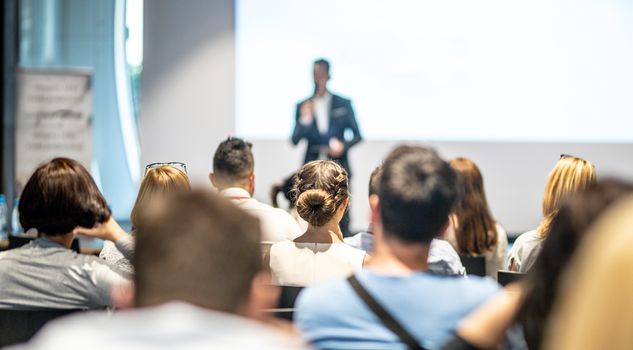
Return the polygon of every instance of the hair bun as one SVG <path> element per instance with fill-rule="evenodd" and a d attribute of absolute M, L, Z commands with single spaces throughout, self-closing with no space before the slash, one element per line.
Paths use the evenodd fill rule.
<path fill-rule="evenodd" d="M 317 189 L 310 189 L 302 193 L 298 196 L 296 205 L 299 216 L 305 220 L 310 224 L 314 226 L 323 226 L 333 217 L 336 211 L 336 203 L 330 194 L 323 190 Z"/>

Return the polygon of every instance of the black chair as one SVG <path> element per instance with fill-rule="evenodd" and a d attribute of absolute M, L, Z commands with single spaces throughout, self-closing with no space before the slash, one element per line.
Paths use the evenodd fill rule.
<path fill-rule="evenodd" d="M 294 312 L 294 308 L 296 300 L 299 294 L 304 287 L 290 286 L 281 286 L 281 292 L 279 302 L 275 313 L 277 317 L 291 321 L 293 320 Z"/>
<path fill-rule="evenodd" d="M 476 256 L 478 257 L 460 255 L 460 259 L 462 263 L 466 269 L 467 275 L 482 276 L 480 277 L 486 276 L 486 264 L 485 257 L 481 256 Z"/>
<path fill-rule="evenodd" d="M 522 279 L 525 275 L 524 273 L 500 270 L 497 274 L 498 279 L 497 279 L 499 284 L 503 286 L 505 286 L 513 282 L 516 282 Z"/>
<path fill-rule="evenodd" d="M 22 310 L 0 310 L 0 347 L 2 347 L 29 341 L 46 323 L 56 318 L 80 311 L 82 311 L 77 309 L 51 309 L 47 310 L 28 311 Z"/>
<path fill-rule="evenodd" d="M 8 250 L 13 249 L 21 247 L 27 244 L 33 240 L 34 238 L 27 237 L 23 236 L 14 236 L 10 235 L 9 238 L 9 245 Z M 78 239 L 74 238 L 71 244 L 71 249 L 78 253 L 80 253 L 80 248 Z"/>

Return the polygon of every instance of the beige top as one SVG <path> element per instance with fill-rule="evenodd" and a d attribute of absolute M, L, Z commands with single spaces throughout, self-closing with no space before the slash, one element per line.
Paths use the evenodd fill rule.
<path fill-rule="evenodd" d="M 335 278 L 345 277 L 362 268 L 366 253 L 362 250 L 351 247 L 344 243 L 299 243 L 291 241 L 275 243 L 270 249 L 270 266 L 272 274 L 272 283 L 276 285 L 293 286 L 305 286 Z"/>

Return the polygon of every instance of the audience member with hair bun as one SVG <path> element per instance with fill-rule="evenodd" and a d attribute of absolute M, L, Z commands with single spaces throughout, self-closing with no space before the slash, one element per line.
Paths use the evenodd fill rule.
<path fill-rule="evenodd" d="M 297 211 L 300 217 L 306 221 L 309 226 L 306 232 L 292 241 L 279 242 L 271 246 L 268 258 L 271 270 L 273 283 L 279 285 L 304 286 L 319 282 L 336 277 L 346 276 L 361 268 L 367 255 L 365 251 L 348 246 L 343 241 L 343 236 L 339 224 L 349 204 L 349 187 L 347 173 L 341 166 L 332 161 L 324 161 L 320 160 L 308 163 L 296 174 L 293 190 Z"/>
<path fill-rule="evenodd" d="M 133 243 L 112 217 L 110 209 L 87 170 L 76 161 L 65 158 L 55 158 L 37 168 L 24 187 L 18 207 L 21 226 L 26 230 L 36 229 L 39 237 L 22 247 L 0 253 L 0 309 L 28 310 L 49 309 L 95 309 L 113 305 L 110 293 L 125 289 L 128 281 L 117 268 L 92 255 L 78 254 L 70 249 L 75 233 L 112 241 L 127 258 L 131 260 L 133 253 Z"/>
<path fill-rule="evenodd" d="M 447 239 L 459 254 L 467 256 L 485 256 L 486 268 L 486 275 L 496 280 L 498 271 L 503 269 L 508 243 L 506 232 L 493 218 L 486 197 L 482 175 L 476 164 L 469 159 L 461 157 L 452 160 L 448 163 L 461 177 L 462 195 L 451 218 L 451 227 L 448 231 Z"/>
<path fill-rule="evenodd" d="M 131 237 L 135 237 L 135 230 L 142 224 L 143 218 L 152 205 L 156 205 L 161 200 L 171 193 L 186 191 L 191 189 L 188 176 L 184 171 L 174 166 L 166 165 L 148 168 L 140 186 L 138 194 L 130 216 L 132 227 Z M 134 270 L 131 261 L 124 256 L 116 247 L 114 243 L 106 241 L 102 250 L 99 256 L 110 263 L 116 265 L 126 276 L 133 274 Z"/>
<path fill-rule="evenodd" d="M 594 165 L 588 161 L 574 156 L 563 154 L 549 175 L 544 192 L 542 208 L 543 218 L 537 229 L 524 233 L 518 237 L 508 255 L 506 262 L 507 269 L 520 272 L 528 272 L 538 257 L 542 244 L 549 232 L 551 223 L 565 199 L 576 192 L 587 188 L 596 183 L 596 171 Z"/>

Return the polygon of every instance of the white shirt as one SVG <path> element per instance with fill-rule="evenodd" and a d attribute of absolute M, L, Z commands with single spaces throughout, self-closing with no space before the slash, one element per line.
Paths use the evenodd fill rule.
<path fill-rule="evenodd" d="M 323 96 L 315 96 L 313 99 L 314 108 L 314 112 L 318 129 L 320 134 L 324 135 L 328 133 L 329 129 L 329 124 L 331 103 L 332 95 L 326 92 Z"/>
<path fill-rule="evenodd" d="M 538 234 L 536 230 L 532 230 L 524 233 L 519 236 L 514 243 L 511 250 L 508 255 L 506 262 L 507 269 L 510 269 L 510 266 L 513 261 L 516 268 L 516 271 L 524 273 L 529 271 L 529 270 L 535 262 L 539 254 L 544 239 Z"/>
<path fill-rule="evenodd" d="M 229 188 L 221 191 L 221 194 L 229 199 L 237 206 L 251 215 L 259 219 L 262 231 L 262 236 L 261 240 L 267 242 L 278 242 L 286 240 L 292 240 L 303 233 L 300 228 L 297 222 L 285 211 L 260 202 L 253 198 L 251 198 L 249 193 L 245 190 L 241 188 Z"/>
<path fill-rule="evenodd" d="M 291 286 L 306 286 L 335 278 L 346 277 L 361 269 L 366 255 L 365 251 L 354 248 L 344 243 L 300 243 L 289 241 L 273 244 L 270 250 L 270 265 L 272 276 L 272 283 L 276 285 Z"/>
<path fill-rule="evenodd" d="M 28 343 L 15 348 L 18 349 L 84 349 L 88 347 L 93 350 L 162 349 L 224 349 L 228 350 L 247 349 L 306 349 L 307 347 L 298 339 L 264 324 L 231 314 L 208 310 L 181 302 L 172 302 L 155 307 L 131 310 L 119 311 L 110 316 L 103 312 L 93 312 L 73 315 L 51 322 Z"/>
<path fill-rule="evenodd" d="M 117 248 L 114 242 L 108 241 L 107 240 L 103 242 L 103 247 L 98 257 L 106 261 L 112 265 L 117 267 L 124 277 L 130 277 L 134 275 L 134 268 L 130 260 L 125 257 Z M 133 239 L 131 235 L 129 239 Z"/>

